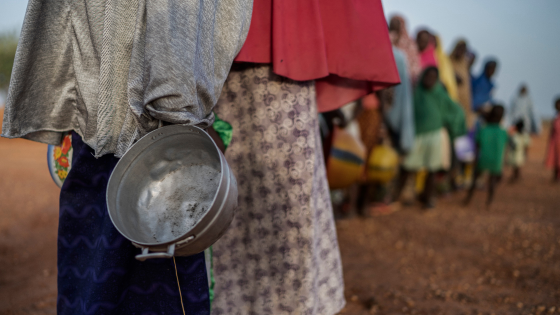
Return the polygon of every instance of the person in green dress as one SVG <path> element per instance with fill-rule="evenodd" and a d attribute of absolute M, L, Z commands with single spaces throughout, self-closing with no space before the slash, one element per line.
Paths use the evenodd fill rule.
<path fill-rule="evenodd" d="M 435 208 L 434 200 L 435 176 L 436 172 L 447 169 L 450 163 L 449 154 L 443 154 L 448 148 L 444 148 L 444 129 L 452 140 L 466 133 L 465 117 L 462 108 L 450 98 L 443 85 L 439 80 L 439 70 L 435 67 L 429 67 L 424 70 L 414 91 L 413 106 L 415 133 L 413 145 L 411 150 L 404 159 L 401 171 L 397 181 L 392 200 L 398 201 L 408 178 L 410 173 L 424 170 L 428 172 L 424 184 L 424 190 L 418 198 L 425 208 Z"/>
<path fill-rule="evenodd" d="M 477 159 L 475 163 L 476 167 L 473 180 L 467 196 L 465 200 L 465 205 L 469 204 L 476 188 L 477 179 L 485 172 L 489 172 L 488 194 L 486 203 L 488 207 L 492 203 L 496 186 L 501 176 L 503 168 L 504 152 L 509 139 L 508 132 L 499 125 L 504 115 L 504 107 L 500 105 L 493 105 L 486 119 L 487 123 L 477 134 L 475 139 L 477 150 Z"/>

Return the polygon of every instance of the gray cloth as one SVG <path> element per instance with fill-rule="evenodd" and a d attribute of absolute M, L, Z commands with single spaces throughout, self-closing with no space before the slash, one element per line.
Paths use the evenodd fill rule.
<path fill-rule="evenodd" d="M 55 145 L 60 144 L 63 132 L 75 130 L 94 151 L 97 157 L 111 153 L 120 158 L 135 141 L 148 132 L 156 129 L 160 120 L 168 123 L 196 125 L 205 128 L 213 123 L 212 110 L 219 97 L 233 60 L 243 45 L 248 32 L 252 10 L 252 0 L 88 0 L 82 1 L 60 0 L 30 0 L 21 34 L 8 95 L 1 136 L 12 138 L 20 137 Z"/>
<path fill-rule="evenodd" d="M 528 132 L 532 134 L 540 134 L 542 128 L 541 121 L 538 116 L 534 105 L 528 93 L 524 95 L 516 95 L 513 99 L 511 104 L 509 118 L 509 123 L 514 126 L 518 121 L 522 120 L 524 122 L 524 126 L 525 132 Z"/>
<path fill-rule="evenodd" d="M 414 142 L 415 132 L 413 108 L 412 97 L 412 82 L 408 70 L 406 57 L 403 52 L 393 46 L 393 51 L 401 82 L 402 83 L 394 87 L 394 97 L 392 106 L 390 110 L 384 113 L 385 121 L 395 138 L 394 144 L 400 153 L 406 153 L 412 150 Z"/>

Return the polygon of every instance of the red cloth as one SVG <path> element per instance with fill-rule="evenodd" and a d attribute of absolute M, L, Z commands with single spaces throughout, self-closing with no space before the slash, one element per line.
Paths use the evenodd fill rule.
<path fill-rule="evenodd" d="M 319 110 L 323 112 L 338 108 L 375 90 L 397 84 L 400 80 L 394 60 L 381 0 L 254 0 L 252 20 L 247 40 L 236 59 L 237 62 L 271 63 L 276 74 L 300 81 L 316 80 L 317 99 Z"/>
<path fill-rule="evenodd" d="M 550 138 L 548 144 L 547 154 L 546 161 L 546 166 L 551 169 L 556 169 L 556 170 L 560 169 L 560 114 L 554 120 L 551 127 L 551 131 Z"/>
<path fill-rule="evenodd" d="M 430 43 L 425 49 L 424 51 L 420 53 L 420 57 L 421 65 L 422 69 L 426 69 L 426 68 L 431 66 L 436 67 L 438 67 L 438 63 L 436 57 L 436 52 L 434 44 Z"/>

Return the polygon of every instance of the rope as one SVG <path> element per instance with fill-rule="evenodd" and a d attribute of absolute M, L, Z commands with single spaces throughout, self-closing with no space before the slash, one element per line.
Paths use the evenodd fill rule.
<path fill-rule="evenodd" d="M 176 277 L 179 290 L 180 297 L 181 301 L 182 311 L 183 311 L 183 315 L 186 315 L 185 312 L 181 290 L 181 289 L 178 276 L 176 263 L 175 260 L 175 256 L 173 256 L 173 262 L 174 264 Z"/>

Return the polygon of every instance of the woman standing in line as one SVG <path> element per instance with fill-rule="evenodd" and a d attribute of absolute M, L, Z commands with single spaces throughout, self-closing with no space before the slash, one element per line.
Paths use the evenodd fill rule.
<path fill-rule="evenodd" d="M 467 55 L 468 50 L 466 40 L 459 40 L 456 44 L 450 56 L 451 61 L 455 72 L 458 90 L 458 101 L 463 109 L 464 110 L 467 122 L 467 126 L 470 130 L 474 124 L 476 117 L 472 109 L 471 86 L 471 82 L 469 66 L 469 62 L 470 60 Z"/>
<path fill-rule="evenodd" d="M 416 41 L 409 36 L 406 26 L 406 23 L 403 17 L 399 15 L 395 15 L 390 19 L 389 26 L 390 34 L 393 45 L 404 52 L 406 56 L 408 69 L 412 81 L 416 81 L 421 73 L 422 69 L 420 61 L 418 47 Z"/>
<path fill-rule="evenodd" d="M 214 119 L 212 111 L 233 61 L 247 35 L 251 14 L 252 0 L 223 0 L 200 6 L 199 1 L 181 0 L 66 1 L 50 0 L 30 0 L 28 6 L 15 61 L 2 130 L 2 137 L 21 138 L 59 146 L 64 139 L 60 154 L 73 154 L 72 166 L 61 189 L 58 237 L 58 283 L 57 314 L 92 314 L 118 315 L 133 314 L 177 314 L 208 315 L 210 310 L 207 280 L 203 253 L 187 257 L 173 259 L 155 259 L 142 262 L 134 258 L 141 252 L 116 230 L 109 217 L 106 204 L 107 183 L 116 164 L 136 140 L 158 127 L 159 123 L 196 125 L 205 128 L 211 126 Z M 67 158 L 59 155 L 58 160 L 62 167 L 69 167 Z"/>
<path fill-rule="evenodd" d="M 345 305 L 342 270 L 318 126 L 318 112 L 333 110 L 378 88 L 399 83 L 384 17 L 381 1 L 316 0 L 312 1 L 289 0 L 277 1 L 255 1 L 251 28 L 246 42 L 227 80 L 216 110 L 218 116 L 233 125 L 233 139 L 225 155 L 238 179 L 239 193 L 239 208 L 230 229 L 214 246 L 215 299 L 213 303 L 213 315 L 240 314 L 278 315 L 289 314 L 330 315 L 338 313 Z"/>

